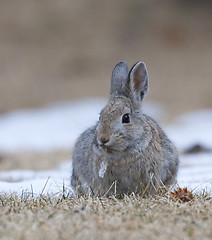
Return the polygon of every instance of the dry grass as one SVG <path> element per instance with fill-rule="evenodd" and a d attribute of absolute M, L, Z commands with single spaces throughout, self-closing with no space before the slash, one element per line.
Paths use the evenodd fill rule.
<path fill-rule="evenodd" d="M 0 196 L 0 234 L 2 240 L 15 239 L 20 240 L 31 239 L 35 240 L 50 239 L 110 239 L 169 239 L 212 239 L 212 210 L 211 206 L 212 202 L 212 198 L 205 195 L 195 197 L 195 200 L 185 203 L 178 201 L 173 201 L 169 194 L 158 196 L 154 198 L 142 198 L 138 196 L 126 196 L 122 199 L 118 199 L 114 197 L 107 199 L 103 198 L 79 197 L 53 197 L 41 196 L 32 198 L 26 195 L 20 196 L 13 195 L 9 196 L 3 195 Z"/>

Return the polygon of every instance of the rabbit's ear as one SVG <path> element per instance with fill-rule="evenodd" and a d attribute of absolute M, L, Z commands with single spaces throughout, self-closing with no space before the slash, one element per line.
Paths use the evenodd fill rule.
<path fill-rule="evenodd" d="M 129 74 L 129 86 L 131 94 L 130 95 L 138 101 L 142 101 L 144 97 L 147 93 L 149 84 L 148 78 L 148 74 L 147 69 L 145 63 L 141 62 L 137 62 L 132 68 Z"/>
<path fill-rule="evenodd" d="M 125 85 L 128 77 L 129 72 L 127 63 L 123 61 L 121 61 L 115 66 L 112 72 L 111 83 L 111 89 L 110 93 L 111 97 L 112 95 L 123 94 L 124 88 Z"/>

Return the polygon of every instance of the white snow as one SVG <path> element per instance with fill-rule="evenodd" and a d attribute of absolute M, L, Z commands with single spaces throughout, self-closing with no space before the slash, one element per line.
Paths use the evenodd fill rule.
<path fill-rule="evenodd" d="M 165 129 L 168 134 L 176 144 L 179 149 L 182 150 L 192 145 L 197 144 L 201 144 L 206 147 L 211 148 L 212 148 L 212 109 L 204 109 L 206 110 L 201 110 L 185 114 L 177 119 L 172 125 L 166 127 Z"/>
<path fill-rule="evenodd" d="M 76 139 L 81 132 L 96 122 L 102 108 L 107 102 L 103 99 L 88 99 L 80 101 L 63 103 L 51 105 L 41 109 L 16 111 L 0 115 L 0 151 L 5 152 L 32 151 L 46 151 L 62 149 L 71 149 Z M 61 194 L 64 190 L 73 192 L 70 186 L 71 167 L 71 160 L 67 161 L 64 158 L 64 163 L 56 169 L 52 170 L 44 171 L 14 170 L 8 171 L 0 171 L 0 193 L 11 193 L 15 192 L 21 194 L 24 192 L 29 192 L 35 194 Z M 167 126 L 163 126 L 169 137 L 173 140 L 180 151 L 184 150 L 194 144 L 199 143 L 208 148 L 212 148 L 212 109 L 208 109 L 186 114 L 180 117 L 172 124 Z M 180 165 L 178 177 L 178 182 L 181 187 L 187 187 L 190 189 L 200 190 L 206 188 L 211 191 L 212 189 L 212 153 L 202 153 L 198 154 L 181 155 L 180 159 Z M 160 105 L 146 102 L 144 112 L 146 112 L 158 120 L 162 118 L 164 111 Z M 102 164 L 100 167 L 99 176 L 103 177 L 108 164 Z"/>
<path fill-rule="evenodd" d="M 60 195 L 66 192 L 73 192 L 70 186 L 70 179 L 72 166 L 71 161 L 66 161 L 57 168 L 57 169 L 45 171 L 18 170 L 4 171 L 0 172 L 0 192 L 9 194 L 16 193 L 20 195 L 23 193 L 32 193 L 36 196 L 41 194 L 45 195 L 49 194 L 50 195 Z"/>
<path fill-rule="evenodd" d="M 100 168 L 99 171 L 99 176 L 100 178 L 104 178 L 104 175 L 106 171 L 108 166 L 108 162 L 103 162 L 105 161 L 101 162 Z"/>
<path fill-rule="evenodd" d="M 197 154 L 193 154 L 181 156 L 180 161 L 180 165 L 178 177 L 178 182 L 179 186 L 184 187 L 189 187 L 189 189 L 193 190 L 208 189 L 208 191 L 212 191 L 212 153 L 201 153 Z"/>
<path fill-rule="evenodd" d="M 76 102 L 70 102 L 51 105 L 41 109 L 29 110 L 21 110 L 8 113 L 0 116 L 0 151 L 13 152 L 29 150 L 42 151 L 46 151 L 60 149 L 70 149 L 73 145 L 78 135 L 89 126 L 93 124 L 98 120 L 98 116 L 106 101 L 102 99 L 88 99 Z"/>

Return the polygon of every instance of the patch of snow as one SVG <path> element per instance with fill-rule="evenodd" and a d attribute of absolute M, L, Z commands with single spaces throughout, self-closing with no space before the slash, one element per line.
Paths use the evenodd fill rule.
<path fill-rule="evenodd" d="M 108 162 L 103 162 L 105 161 L 101 162 L 100 168 L 99 171 L 99 176 L 100 178 L 104 178 L 104 175 L 106 171 L 108 166 Z"/>
<path fill-rule="evenodd" d="M 17 170 L 5 171 L 0 172 L 0 193 L 4 192 L 9 194 L 14 193 L 21 195 L 23 192 L 32 193 L 35 195 L 45 194 L 43 195 L 52 194 L 61 194 L 64 190 L 73 192 L 70 186 L 70 179 L 72 168 L 72 161 L 66 161 L 60 165 L 57 169 L 44 171 Z"/>
<path fill-rule="evenodd" d="M 178 149 L 183 150 L 195 144 L 200 144 L 206 147 L 211 148 L 212 148 L 212 109 L 208 109 L 204 110 L 201 110 L 190 113 L 185 114 L 177 119 L 174 123 L 170 125 L 165 127 L 165 129 L 167 133 L 176 144 L 178 148 Z"/>
<path fill-rule="evenodd" d="M 90 99 L 82 101 L 57 104 L 51 105 L 41 109 L 29 110 L 20 110 L 0 115 L 0 151 L 7 152 L 28 151 L 32 150 L 37 151 L 45 151 L 63 149 L 70 149 L 74 143 L 79 134 L 98 120 L 98 116 L 106 101 L 102 99 Z"/>
<path fill-rule="evenodd" d="M 212 153 L 198 153 L 200 154 L 196 154 L 184 155 L 180 157 L 180 164 L 178 176 L 177 181 L 178 179 L 178 184 L 182 187 L 187 187 L 190 189 L 194 189 L 197 191 L 207 188 L 207 189 L 212 190 Z"/>

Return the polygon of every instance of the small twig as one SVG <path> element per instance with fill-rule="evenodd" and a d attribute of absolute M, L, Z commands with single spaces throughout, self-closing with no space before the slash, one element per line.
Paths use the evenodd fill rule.
<path fill-rule="evenodd" d="M 91 186 L 90 185 L 90 189 L 93 197 L 95 195 L 93 190 Z"/>
<path fill-rule="evenodd" d="M 99 200 L 104 210 L 105 209 L 107 208 L 104 206 L 102 201 L 101 198 L 98 197 Z"/>
<path fill-rule="evenodd" d="M 153 175 L 153 172 L 150 176 L 150 181 L 155 191 L 157 191 L 157 190 L 153 182 L 154 173 Z"/>
<path fill-rule="evenodd" d="M 115 181 L 114 192 L 115 196 L 117 192 L 117 181 Z"/>
<path fill-rule="evenodd" d="M 44 186 L 40 195 L 41 196 L 42 196 L 45 189 L 50 178 L 50 176 L 49 176 Z"/>
<path fill-rule="evenodd" d="M 32 199 L 34 196 L 32 183 L 31 185 L 31 191 Z"/>
<path fill-rule="evenodd" d="M 111 189 L 115 183 L 116 182 L 113 182 L 107 191 L 104 195 L 105 197 Z"/>

